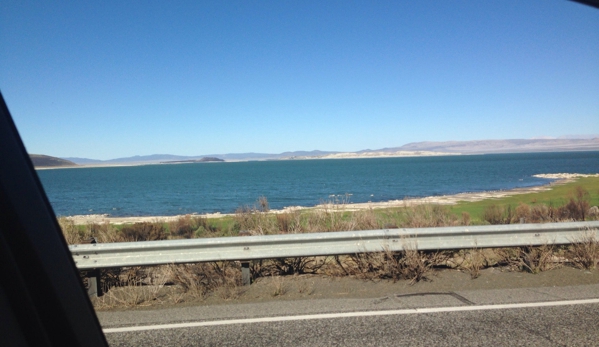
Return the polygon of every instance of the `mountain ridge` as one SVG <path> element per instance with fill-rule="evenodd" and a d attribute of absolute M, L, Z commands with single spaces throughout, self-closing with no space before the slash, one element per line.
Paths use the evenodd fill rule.
<path fill-rule="evenodd" d="M 218 158 L 227 161 L 235 161 L 313 159 L 322 159 L 348 157 L 378 157 L 426 155 L 486 154 L 505 153 L 583 151 L 599 151 L 599 137 L 589 138 L 577 138 L 573 136 L 548 139 L 543 138 L 529 139 L 472 140 L 468 141 L 431 141 L 413 142 L 397 147 L 388 147 L 374 150 L 368 149 L 352 152 L 326 151 L 319 150 L 305 151 L 289 151 L 276 154 L 249 152 L 242 153 L 210 154 L 194 156 L 184 156 L 164 154 L 140 155 L 104 160 L 74 157 L 65 157 L 60 159 L 68 160 L 79 165 L 107 165 L 153 163 L 168 161 L 183 161 L 200 160 L 206 157 Z"/>
<path fill-rule="evenodd" d="M 39 168 L 60 167 L 70 167 L 77 166 L 77 164 L 71 161 L 56 157 L 46 155 L 34 154 L 29 154 L 31 160 L 35 168 Z"/>

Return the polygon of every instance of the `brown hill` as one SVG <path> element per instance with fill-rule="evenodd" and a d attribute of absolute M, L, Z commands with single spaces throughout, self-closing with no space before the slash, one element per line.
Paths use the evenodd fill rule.
<path fill-rule="evenodd" d="M 63 167 L 76 166 L 78 165 L 70 161 L 55 157 L 45 155 L 31 154 L 30 153 L 30 157 L 35 168 L 36 167 Z"/>

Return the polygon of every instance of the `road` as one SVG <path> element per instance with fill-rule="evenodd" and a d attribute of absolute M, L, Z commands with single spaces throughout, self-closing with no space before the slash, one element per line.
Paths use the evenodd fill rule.
<path fill-rule="evenodd" d="M 99 312 L 98 316 L 111 346 L 391 346 L 396 345 L 425 346 L 590 346 L 599 345 L 599 284 L 572 286 L 474 290 L 447 292 L 389 295 L 377 298 L 357 299 L 319 299 L 204 306 L 176 307 L 170 309 Z"/>

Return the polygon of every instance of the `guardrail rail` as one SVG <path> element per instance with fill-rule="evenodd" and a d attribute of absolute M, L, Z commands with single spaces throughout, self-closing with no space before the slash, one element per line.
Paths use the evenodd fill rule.
<path fill-rule="evenodd" d="M 263 259 L 334 255 L 384 251 L 401 251 L 407 248 L 421 250 L 438 250 L 472 248 L 531 246 L 546 244 L 566 244 L 571 243 L 584 232 L 590 232 L 599 238 L 599 221 L 557 223 L 494 225 L 427 228 L 412 228 L 316 233 L 253 236 L 134 242 L 82 244 L 69 246 L 77 267 L 82 270 L 104 268 L 218 261 L 245 261 Z"/>
<path fill-rule="evenodd" d="M 437 250 L 500 247 L 535 246 L 546 244 L 567 244 L 575 242 L 584 233 L 591 233 L 599 240 L 599 221 L 581 222 L 471 226 L 424 228 L 409 228 L 356 231 L 274 235 L 214 238 L 94 244 L 76 244 L 69 247 L 77 267 L 81 270 L 89 270 L 96 274 L 98 269 L 109 268 L 218 261 L 239 261 L 246 263 L 251 260 L 336 255 L 386 251 L 401 251 L 406 249 Z M 245 282 L 249 283 L 249 267 L 243 267 Z"/>

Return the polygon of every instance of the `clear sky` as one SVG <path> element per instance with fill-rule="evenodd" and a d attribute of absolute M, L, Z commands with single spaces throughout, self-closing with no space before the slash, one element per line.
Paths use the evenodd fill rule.
<path fill-rule="evenodd" d="M 240 152 L 278 152 L 313 149 L 343 151 L 391 147 L 419 141 L 527 138 L 599 133 L 599 10 L 562 0 L 428 1 L 172 1 L 26 1 L 4 0 L 0 2 L 0 88 L 30 153 L 103 159 L 160 153 L 195 155 Z"/>

